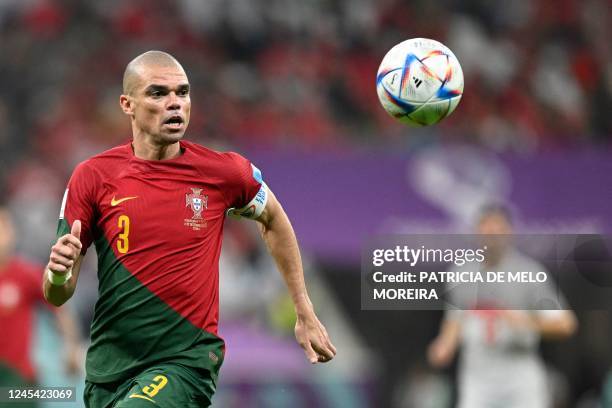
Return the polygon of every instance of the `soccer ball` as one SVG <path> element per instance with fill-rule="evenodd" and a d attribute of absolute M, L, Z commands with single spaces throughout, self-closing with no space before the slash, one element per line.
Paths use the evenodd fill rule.
<path fill-rule="evenodd" d="M 392 116 L 403 123 L 416 126 L 425 126 L 434 124 L 451 114 L 458 104 L 463 93 L 464 81 L 461 67 L 456 57 L 451 50 L 438 41 L 422 38 L 414 38 L 402 42 L 393 47 L 384 57 L 379 67 L 376 80 L 377 92 L 380 101 L 384 109 Z"/>

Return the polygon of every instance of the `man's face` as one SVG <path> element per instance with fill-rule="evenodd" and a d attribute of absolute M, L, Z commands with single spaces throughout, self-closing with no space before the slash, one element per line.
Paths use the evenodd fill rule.
<path fill-rule="evenodd" d="M 491 213 L 482 217 L 477 227 L 477 233 L 483 236 L 481 238 L 483 244 L 488 246 L 489 250 L 496 253 L 502 253 L 511 244 L 511 235 L 513 232 L 512 225 L 503 214 L 495 213 Z"/>
<path fill-rule="evenodd" d="M 493 213 L 483 216 L 478 225 L 478 233 L 485 235 L 507 235 L 512 234 L 512 227 L 511 225 L 504 215 L 496 213 Z"/>
<path fill-rule="evenodd" d="M 179 66 L 171 67 L 156 67 L 143 67 L 139 69 L 139 78 L 128 98 L 130 102 L 129 111 L 123 110 L 132 116 L 138 130 L 153 137 L 153 141 L 165 144 L 174 143 L 182 138 L 187 128 L 189 121 L 191 105 L 188 80 L 185 73 Z"/>

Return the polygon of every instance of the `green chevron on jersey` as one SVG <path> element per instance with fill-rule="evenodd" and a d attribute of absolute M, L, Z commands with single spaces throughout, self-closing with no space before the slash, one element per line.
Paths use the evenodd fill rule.
<path fill-rule="evenodd" d="M 116 258 L 105 237 L 101 234 L 96 234 L 95 246 L 98 256 L 98 299 L 95 305 L 94 316 L 91 325 L 91 344 L 88 350 L 86 364 L 87 380 L 96 383 L 114 382 L 127 379 L 150 366 L 170 360 L 175 363 L 199 369 L 210 370 L 215 381 L 223 359 L 224 343 L 222 339 L 195 326 L 160 299 L 127 270 Z M 66 220 L 61 219 L 58 226 L 57 237 L 71 232 Z"/>

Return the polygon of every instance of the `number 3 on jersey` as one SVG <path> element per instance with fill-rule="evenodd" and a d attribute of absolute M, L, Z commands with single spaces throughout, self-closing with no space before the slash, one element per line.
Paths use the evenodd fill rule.
<path fill-rule="evenodd" d="M 117 242 L 117 248 L 119 253 L 124 254 L 128 252 L 129 248 L 130 218 L 126 215 L 120 215 L 118 219 L 118 226 L 121 232 L 118 237 Z"/>

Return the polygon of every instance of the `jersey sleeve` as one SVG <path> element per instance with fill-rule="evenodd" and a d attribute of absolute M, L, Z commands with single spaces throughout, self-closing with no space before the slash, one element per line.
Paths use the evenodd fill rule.
<path fill-rule="evenodd" d="M 83 163 L 81 163 L 75 169 L 70 179 L 63 198 L 60 213 L 57 232 L 57 238 L 70 232 L 72 224 L 76 220 L 80 220 L 82 225 L 80 238 L 82 245 L 82 249 L 81 254 L 85 254 L 93 239 L 93 228 L 95 224 L 96 202 L 95 198 L 97 185 L 95 172 Z"/>
<path fill-rule="evenodd" d="M 227 215 L 238 218 L 257 218 L 264 210 L 268 197 L 268 189 L 263 179 L 261 171 L 248 160 L 239 154 L 233 153 L 227 153 L 231 164 L 228 174 L 228 179 L 224 191 L 228 208 Z"/>

